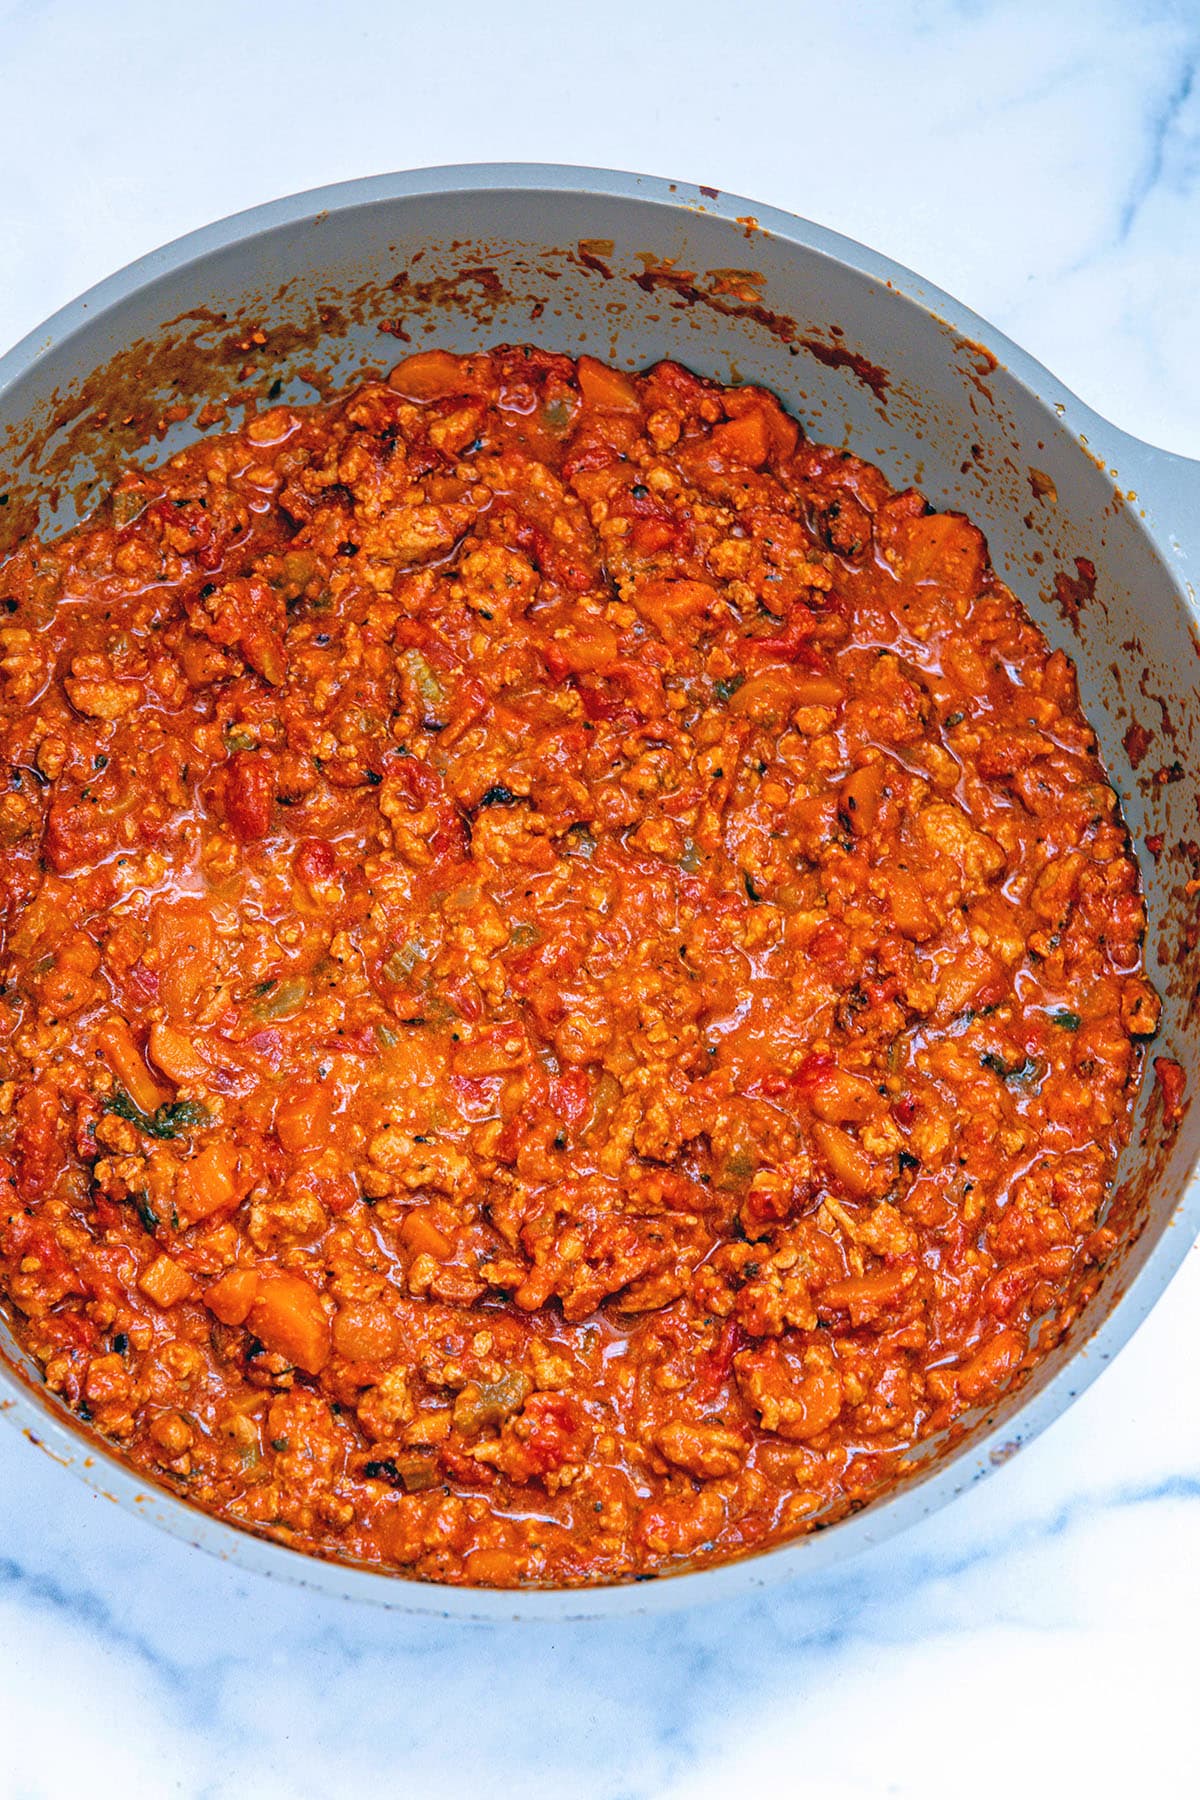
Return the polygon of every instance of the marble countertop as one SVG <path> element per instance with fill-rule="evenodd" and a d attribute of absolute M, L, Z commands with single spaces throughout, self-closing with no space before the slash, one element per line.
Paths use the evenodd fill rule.
<path fill-rule="evenodd" d="M 757 1791 L 825 1800 L 984 1800 L 1014 1792 L 1192 1795 L 1200 1571 L 1200 1414 L 1189 1385 L 1200 1259 L 1196 1251 L 1122 1357 L 1044 1437 L 945 1512 L 834 1574 L 771 1596 L 643 1621 L 558 1627 L 457 1627 L 320 1599 L 228 1569 L 145 1527 L 64 1474 L 12 1432 L 0 1432 L 0 1800 L 182 1795 L 187 1800 L 311 1800 L 403 1792 L 589 1800 L 687 1800 Z M 1012 334 L 1102 413 L 1165 447 L 1200 455 L 1200 2 L 1192 0 L 934 0 L 830 6 L 805 0 L 610 2 L 601 10 L 516 0 L 503 11 L 463 0 L 451 11 L 366 0 L 165 8 L 155 0 L 8 0 L 0 5 L 6 104 L 0 138 L 0 343 L 8 344 L 83 287 L 161 240 L 273 195 L 373 171 L 436 162 L 515 159 L 607 164 L 702 180 L 821 220 L 919 269 Z"/>

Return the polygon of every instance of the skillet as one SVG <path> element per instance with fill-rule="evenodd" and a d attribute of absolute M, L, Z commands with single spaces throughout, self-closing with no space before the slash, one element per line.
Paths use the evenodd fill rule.
<path fill-rule="evenodd" d="M 1187 1099 L 1200 1072 L 1200 938 L 1193 882 L 1200 872 L 1194 765 L 1200 724 L 1200 464 L 1150 447 L 1103 420 L 999 332 L 913 273 L 826 229 L 709 188 L 596 169 L 490 165 L 391 174 L 317 190 L 248 211 L 153 252 L 68 305 L 0 360 L 0 555 L 33 529 L 58 533 L 76 523 L 127 457 L 160 461 L 205 428 L 204 401 L 227 394 L 306 401 L 428 343 L 461 352 L 522 340 L 639 369 L 667 355 L 723 382 L 752 381 L 772 388 L 817 440 L 849 445 L 901 487 L 919 485 L 939 508 L 961 509 L 985 530 L 995 565 L 1049 639 L 1076 661 L 1081 695 L 1138 851 L 1148 906 L 1148 970 L 1165 1002 L 1131 1140 L 1118 1168 L 1113 1200 L 1128 1228 L 1088 1309 L 1018 1391 L 1004 1396 L 951 1441 L 918 1446 L 909 1478 L 858 1516 L 741 1561 L 634 1586 L 522 1592 L 449 1589 L 301 1555 L 227 1525 L 142 1482 L 45 1391 L 0 1320 L 0 1411 L 64 1465 L 140 1516 L 227 1560 L 319 1590 L 416 1612 L 487 1619 L 591 1617 L 703 1601 L 813 1574 L 925 1516 L 1015 1454 L 1090 1383 L 1145 1317 L 1200 1231 L 1200 1115 Z M 1187 1080 L 1181 1116 L 1169 1123 L 1151 1073 L 1155 1056 L 1179 1062 Z"/>

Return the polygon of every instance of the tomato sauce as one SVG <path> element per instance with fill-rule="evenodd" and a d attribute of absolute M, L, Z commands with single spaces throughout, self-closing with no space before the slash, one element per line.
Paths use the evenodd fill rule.
<path fill-rule="evenodd" d="M 991 568 L 981 532 L 844 451 L 813 445 L 767 392 L 706 382 L 670 362 L 634 378 L 592 360 L 508 347 L 464 358 L 427 350 L 327 406 L 272 408 L 150 470 L 129 469 L 91 520 L 54 543 L 29 542 L 0 569 L 0 718 L 8 775 L 0 806 L 0 1294 L 49 1387 L 136 1467 L 209 1511 L 300 1548 L 456 1584 L 592 1583 L 718 1561 L 826 1523 L 887 1490 L 913 1447 L 1019 1381 L 1073 1314 L 1113 1244 L 1104 1205 L 1158 1006 L 1141 970 L 1144 916 L 1136 866 L 1065 656 L 1049 647 Z"/>

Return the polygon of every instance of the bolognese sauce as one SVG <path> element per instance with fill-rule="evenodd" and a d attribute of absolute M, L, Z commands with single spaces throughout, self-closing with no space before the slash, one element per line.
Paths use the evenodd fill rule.
<path fill-rule="evenodd" d="M 1142 972 L 1139 872 L 1066 656 L 1048 645 L 991 567 L 981 531 L 843 450 L 813 444 L 767 391 L 717 385 L 667 361 L 636 378 L 592 360 L 506 346 L 484 355 L 423 351 L 329 405 L 275 406 L 148 469 L 128 469 L 96 515 L 56 542 L 29 541 L 0 570 L 0 706 L 8 781 L 0 802 L 0 1292 L 15 1332 L 57 1394 L 138 1469 L 209 1511 L 303 1549 L 454 1583 L 617 1581 L 728 1558 L 836 1519 L 886 1489 L 914 1447 L 1019 1381 L 1076 1310 L 1114 1241 L 1104 1205 L 1158 1003 Z"/>

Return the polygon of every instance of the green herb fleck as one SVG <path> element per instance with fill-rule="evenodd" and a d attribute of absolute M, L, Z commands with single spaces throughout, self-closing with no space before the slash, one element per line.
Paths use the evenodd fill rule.
<path fill-rule="evenodd" d="M 381 972 L 385 980 L 394 984 L 400 984 L 408 980 L 417 964 L 426 954 L 425 948 L 418 938 L 410 938 L 402 945 L 393 950 L 381 963 Z"/>
<path fill-rule="evenodd" d="M 482 796 L 478 803 L 478 810 L 496 806 L 513 806 L 521 803 L 526 797 L 517 795 L 504 784 L 493 784 Z"/>
<path fill-rule="evenodd" d="M 133 1202 L 143 1227 L 150 1236 L 159 1228 L 160 1220 L 146 1193 L 143 1192 L 133 1196 Z"/>
<path fill-rule="evenodd" d="M 252 1015 L 259 1020 L 270 1020 L 280 1018 L 297 1010 L 309 994 L 309 981 L 304 977 L 296 976 L 273 984 L 251 1007 Z"/>
<path fill-rule="evenodd" d="M 1008 1064 L 999 1054 L 992 1052 L 984 1052 L 980 1058 L 981 1065 L 995 1073 L 1000 1079 L 1010 1083 L 1027 1083 L 1036 1075 L 1038 1068 L 1037 1062 L 1025 1055 L 1018 1064 Z"/>
<path fill-rule="evenodd" d="M 107 1102 L 105 1109 L 128 1121 L 145 1134 L 160 1139 L 170 1139 L 207 1122 L 209 1117 L 208 1109 L 198 1102 L 186 1100 L 162 1104 L 152 1115 L 142 1112 L 124 1090 L 117 1086 Z"/>

